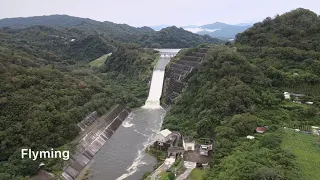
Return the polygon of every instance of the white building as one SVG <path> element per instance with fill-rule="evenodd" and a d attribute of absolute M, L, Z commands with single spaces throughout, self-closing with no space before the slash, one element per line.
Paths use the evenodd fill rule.
<path fill-rule="evenodd" d="M 172 132 L 170 130 L 166 129 L 165 129 L 161 131 L 156 135 L 156 136 L 155 140 L 159 142 L 163 142 L 162 143 L 169 141 L 167 140 L 170 140 Z"/>
<path fill-rule="evenodd" d="M 195 149 L 195 141 L 190 137 L 183 137 L 183 146 L 185 151 L 194 151 Z"/>
<path fill-rule="evenodd" d="M 256 138 L 253 136 L 248 135 L 246 138 L 251 140 Z"/>
<path fill-rule="evenodd" d="M 286 99 L 290 100 L 291 99 L 290 94 L 289 92 L 284 92 L 284 99 Z"/>

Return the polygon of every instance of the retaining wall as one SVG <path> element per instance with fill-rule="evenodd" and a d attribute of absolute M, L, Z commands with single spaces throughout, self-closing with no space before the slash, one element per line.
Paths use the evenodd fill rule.
<path fill-rule="evenodd" d="M 80 141 L 76 148 L 75 153 L 71 157 L 69 161 L 63 170 L 61 177 L 66 180 L 74 180 L 90 161 L 105 143 L 109 139 L 122 123 L 129 114 L 130 114 L 131 110 L 123 105 L 117 105 L 104 119 L 104 121 L 101 126 L 91 131 L 84 136 Z"/>

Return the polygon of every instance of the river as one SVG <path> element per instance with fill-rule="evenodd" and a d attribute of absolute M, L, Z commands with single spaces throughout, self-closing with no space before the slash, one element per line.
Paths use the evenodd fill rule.
<path fill-rule="evenodd" d="M 110 139 L 109 139 L 95 156 L 91 164 L 90 171 L 93 180 L 139 180 L 145 172 L 153 171 L 153 167 L 158 162 L 155 158 L 149 155 L 144 152 L 147 146 L 151 145 L 156 134 L 161 128 L 162 122 L 165 115 L 165 110 L 162 109 L 159 104 L 159 99 L 156 103 L 154 100 L 160 98 L 162 90 L 164 68 L 168 63 L 170 59 L 161 57 L 158 62 L 154 70 L 148 99 L 152 101 L 150 105 L 147 101 L 145 106 L 133 110 L 123 123 L 116 131 Z M 180 49 L 157 49 L 161 52 L 177 53 Z"/>

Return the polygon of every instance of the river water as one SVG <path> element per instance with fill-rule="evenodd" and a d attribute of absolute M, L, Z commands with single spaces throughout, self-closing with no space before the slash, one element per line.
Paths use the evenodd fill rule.
<path fill-rule="evenodd" d="M 132 112 L 112 136 L 104 145 L 95 156 L 91 164 L 90 171 L 93 180 L 139 180 L 145 172 L 149 172 L 153 171 L 153 167 L 158 162 L 155 158 L 145 153 L 144 152 L 147 147 L 153 143 L 155 135 L 161 128 L 162 122 L 166 112 L 159 106 L 159 102 L 154 102 L 155 98 L 160 98 L 162 90 L 164 68 L 170 60 L 167 58 L 160 58 L 154 70 L 148 99 L 152 100 L 152 104 L 148 104 L 148 100 L 145 106 L 134 110 Z M 178 49 L 169 49 L 161 50 L 160 48 L 160 52 L 178 52 Z M 160 74 L 159 71 L 163 71 Z"/>

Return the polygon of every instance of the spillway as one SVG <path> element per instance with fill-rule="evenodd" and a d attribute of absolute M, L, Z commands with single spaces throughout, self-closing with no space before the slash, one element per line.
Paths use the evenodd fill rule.
<path fill-rule="evenodd" d="M 128 117 L 124 120 L 122 124 L 117 130 L 98 152 L 91 163 L 90 172 L 92 176 L 91 179 L 96 180 L 137 180 L 141 178 L 145 172 L 153 171 L 153 167 L 157 162 L 155 158 L 149 155 L 144 153 L 145 149 L 154 142 L 154 138 L 161 128 L 162 122 L 166 112 L 160 105 L 160 100 L 162 92 L 164 76 L 164 70 L 170 59 L 166 58 L 160 58 L 155 67 L 153 73 L 149 91 L 149 95 L 144 106 L 142 108 L 138 108 L 132 111 Z M 176 49 L 170 50 L 171 49 L 162 50 L 158 51 L 169 52 L 177 52 L 181 49 L 175 50 Z"/>
<path fill-rule="evenodd" d="M 157 108 L 161 108 L 160 103 L 160 98 L 162 93 L 164 74 L 164 70 L 154 70 L 153 73 L 151 84 L 149 92 L 149 95 L 147 100 L 145 104 L 146 105 L 142 107 L 144 108 L 150 108 L 152 109 Z"/>

